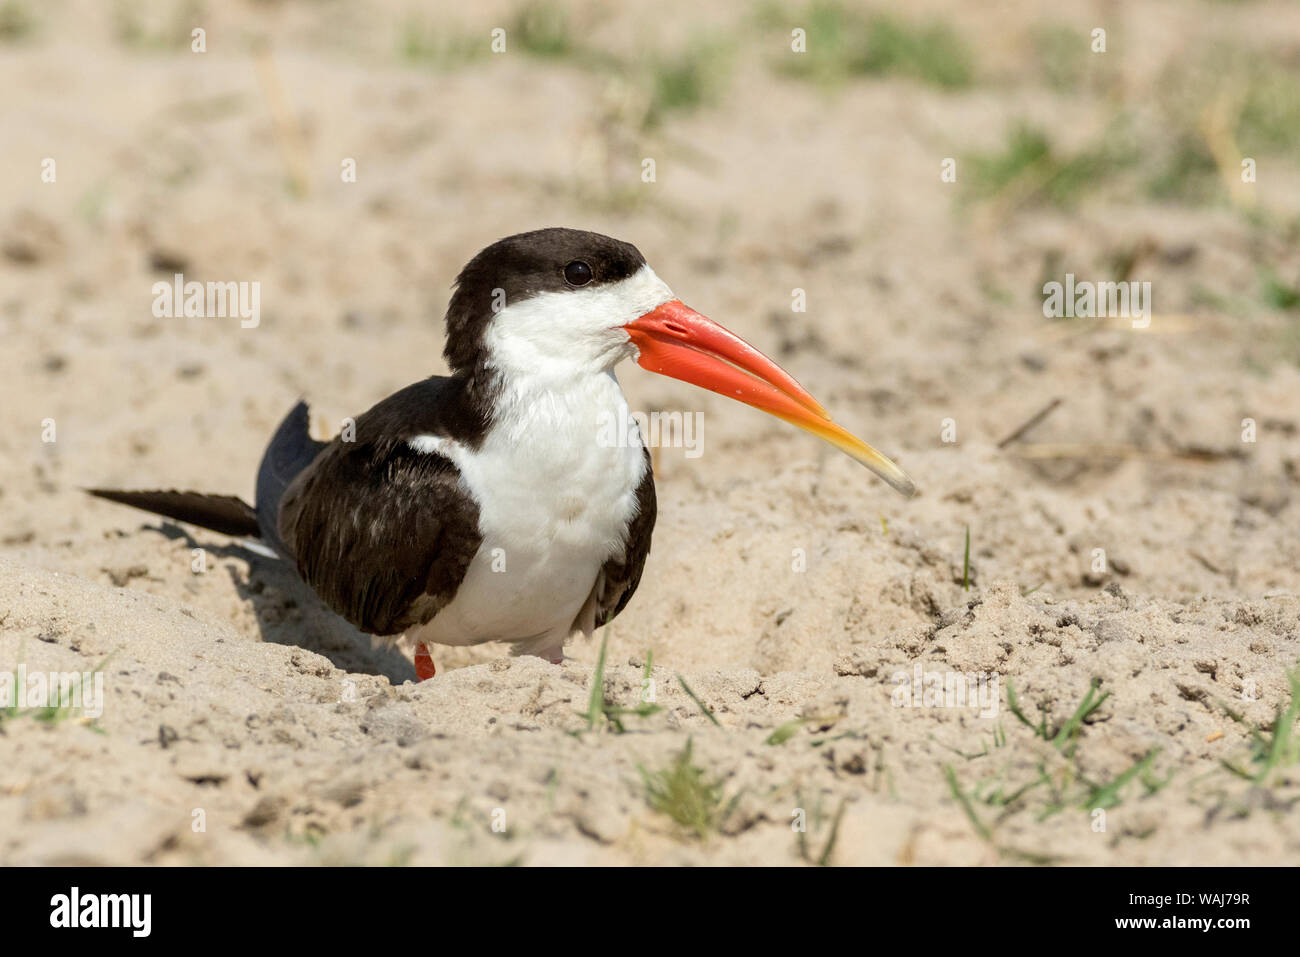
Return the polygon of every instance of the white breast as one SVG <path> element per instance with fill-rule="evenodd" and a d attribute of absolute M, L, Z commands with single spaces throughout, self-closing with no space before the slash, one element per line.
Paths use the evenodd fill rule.
<path fill-rule="evenodd" d="M 589 376 L 561 391 L 517 385 L 499 399 L 494 425 L 477 451 L 437 436 L 421 436 L 409 443 L 416 450 L 443 453 L 459 467 L 464 485 L 479 504 L 483 542 L 451 603 L 414 635 L 417 640 L 456 645 L 498 640 L 518 643 L 516 651 L 557 657 L 606 560 L 623 555 L 627 527 L 637 510 L 637 491 L 647 468 L 639 431 L 622 428 L 623 441 L 611 442 L 611 422 L 628 423 L 628 406 L 612 372 Z"/>

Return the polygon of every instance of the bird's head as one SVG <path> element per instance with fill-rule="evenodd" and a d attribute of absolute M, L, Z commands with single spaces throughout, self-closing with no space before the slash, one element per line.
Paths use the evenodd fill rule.
<path fill-rule="evenodd" d="M 819 436 L 877 474 L 896 490 L 910 497 L 916 490 L 910 478 L 893 461 L 834 423 L 826 410 L 783 369 L 737 336 L 683 304 L 649 266 L 636 247 L 597 233 L 563 228 L 550 228 L 508 237 L 485 248 L 461 271 L 448 311 L 446 357 L 453 371 L 491 370 L 508 378 L 525 377 L 559 389 L 586 376 L 609 372 L 622 359 L 631 358 L 650 371 L 676 378 L 746 403 Z"/>

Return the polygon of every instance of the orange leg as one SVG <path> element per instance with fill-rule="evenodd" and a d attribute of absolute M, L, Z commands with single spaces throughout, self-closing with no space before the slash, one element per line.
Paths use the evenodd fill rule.
<path fill-rule="evenodd" d="M 414 661 L 418 681 L 424 681 L 436 676 L 436 667 L 427 647 L 423 642 L 416 646 Z"/>

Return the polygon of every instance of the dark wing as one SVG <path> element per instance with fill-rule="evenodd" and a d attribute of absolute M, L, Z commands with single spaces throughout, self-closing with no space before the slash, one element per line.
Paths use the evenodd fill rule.
<path fill-rule="evenodd" d="M 346 432 L 325 447 L 285 490 L 278 509 L 278 530 L 302 577 L 331 608 L 365 633 L 380 635 L 396 634 L 428 621 L 451 601 L 481 543 L 477 502 L 461 487 L 459 469 L 442 454 L 414 451 L 406 441 L 416 435 L 439 435 L 453 440 L 463 424 L 458 418 L 459 380 L 438 378 L 415 384 L 382 402 L 357 420 L 352 442 Z"/>
<path fill-rule="evenodd" d="M 646 472 L 637 490 L 638 514 L 630 521 L 624 554 L 621 560 L 608 560 L 603 567 L 601 577 L 604 587 L 598 596 L 595 611 L 595 625 L 600 628 L 613 620 L 625 607 L 638 587 L 646 558 L 650 549 L 651 537 L 657 513 L 657 505 L 649 449 L 645 451 L 646 461 Z"/>

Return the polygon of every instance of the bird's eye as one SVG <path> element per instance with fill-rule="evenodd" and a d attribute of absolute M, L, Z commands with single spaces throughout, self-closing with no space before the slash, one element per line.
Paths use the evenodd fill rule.
<path fill-rule="evenodd" d="M 564 275 L 567 282 L 574 286 L 584 286 L 593 280 L 592 268 L 584 261 L 571 261 L 564 269 Z"/>

